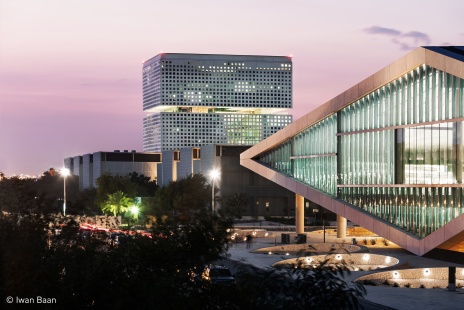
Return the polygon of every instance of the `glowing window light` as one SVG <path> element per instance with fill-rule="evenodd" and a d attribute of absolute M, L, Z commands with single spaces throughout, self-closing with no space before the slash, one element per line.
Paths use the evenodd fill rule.
<path fill-rule="evenodd" d="M 272 252 L 270 251 L 269 250 L 268 255 L 272 255 Z"/>
<path fill-rule="evenodd" d="M 394 271 L 393 274 L 393 278 L 397 279 L 401 276 L 400 275 L 398 271 Z"/>
<path fill-rule="evenodd" d="M 363 256 L 363 260 L 366 261 L 368 261 L 370 257 L 368 254 L 364 254 Z"/>
<path fill-rule="evenodd" d="M 305 259 L 307 264 L 310 264 L 312 262 L 312 258 L 310 257 L 306 257 Z"/>
<path fill-rule="evenodd" d="M 387 264 L 391 262 L 391 258 L 390 257 L 386 257 L 385 261 Z"/>
<path fill-rule="evenodd" d="M 342 255 L 341 254 L 337 254 L 336 256 L 336 260 L 341 260 L 342 259 Z"/>

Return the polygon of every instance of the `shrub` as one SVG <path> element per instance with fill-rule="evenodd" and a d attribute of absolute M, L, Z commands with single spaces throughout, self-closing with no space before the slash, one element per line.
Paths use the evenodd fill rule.
<path fill-rule="evenodd" d="M 383 240 L 382 240 L 385 246 L 388 246 L 389 245 L 389 241 L 388 240 L 384 238 Z"/>
<path fill-rule="evenodd" d="M 370 241 L 372 245 L 375 245 L 376 243 L 377 242 L 375 238 L 373 239 L 370 240 Z"/>

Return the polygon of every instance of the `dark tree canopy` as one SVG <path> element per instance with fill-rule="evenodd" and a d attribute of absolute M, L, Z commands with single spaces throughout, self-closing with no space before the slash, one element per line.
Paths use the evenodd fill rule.
<path fill-rule="evenodd" d="M 114 176 L 107 173 L 102 175 L 96 180 L 97 188 L 95 203 L 100 206 L 107 200 L 107 195 L 122 191 L 130 198 L 141 197 L 149 197 L 154 196 L 157 188 L 156 181 L 150 181 L 150 178 L 135 172 L 133 172 L 125 176 Z"/>
<path fill-rule="evenodd" d="M 151 228 L 150 236 L 136 234 L 128 237 L 116 247 L 110 246 L 101 236 L 92 234 L 86 237 L 75 222 L 62 223 L 60 235 L 50 224 L 54 220 L 47 215 L 0 214 L 0 296 L 39 296 L 56 299 L 57 304 L 50 308 L 65 309 L 80 309 L 84 308 L 103 309 L 266 309 L 357 309 L 357 299 L 363 295 L 362 287 L 350 285 L 342 279 L 344 267 L 323 266 L 309 270 L 291 269 L 287 271 L 279 270 L 260 270 L 248 267 L 236 274 L 237 285 L 224 287 L 213 285 L 200 277 L 203 267 L 221 258 L 226 258 L 229 238 L 228 229 L 232 227 L 232 221 L 222 214 L 212 214 L 211 209 L 211 186 L 203 175 L 193 175 L 188 178 L 171 183 L 158 191 L 155 202 L 155 212 L 158 219 Z M 17 186 L 24 184 L 17 180 L 10 180 Z M 22 195 L 22 189 L 18 189 L 18 195 Z"/>
<path fill-rule="evenodd" d="M 235 193 L 231 196 L 226 198 L 225 200 L 224 207 L 223 209 L 225 213 L 229 214 L 234 217 L 239 218 L 241 218 L 243 212 L 248 205 L 251 198 L 246 194 L 244 193 Z"/>
<path fill-rule="evenodd" d="M 159 189 L 155 195 L 154 212 L 157 216 L 168 214 L 176 217 L 177 220 L 182 221 L 188 221 L 196 214 L 201 214 L 203 215 L 211 213 L 211 208 L 212 192 L 211 185 L 207 179 L 201 174 L 194 174 L 182 179 L 171 182 L 166 186 Z"/>
<path fill-rule="evenodd" d="M 13 177 L 0 179 L 0 208 L 4 211 L 14 213 L 56 213 L 60 212 L 63 204 L 64 189 L 63 178 L 58 174 L 51 175 L 47 170 L 40 178 L 25 178 Z M 79 194 L 78 181 L 78 177 L 69 175 L 66 179 L 67 205 L 68 209 L 72 214 L 79 208 L 75 203 Z"/>

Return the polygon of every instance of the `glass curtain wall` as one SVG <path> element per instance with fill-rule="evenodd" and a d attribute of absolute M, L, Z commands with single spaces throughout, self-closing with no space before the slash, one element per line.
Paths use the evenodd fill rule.
<path fill-rule="evenodd" d="M 337 150 L 337 141 L 336 137 L 337 129 L 337 115 L 335 114 L 310 127 L 293 137 L 292 142 L 292 157 L 291 155 L 292 170 L 291 175 L 298 180 L 331 195 L 336 195 L 337 187 L 337 160 L 336 156 Z"/>
<path fill-rule="evenodd" d="M 336 115 L 330 116 L 291 138 L 280 146 L 259 157 L 262 162 L 317 189 L 339 198 L 368 212 L 419 237 L 424 237 L 464 212 L 464 194 L 462 186 L 463 158 L 463 146 L 464 88 L 464 80 L 430 67 L 423 65 L 361 98 L 338 112 L 338 129 Z M 338 187 L 338 192 L 333 191 Z"/>

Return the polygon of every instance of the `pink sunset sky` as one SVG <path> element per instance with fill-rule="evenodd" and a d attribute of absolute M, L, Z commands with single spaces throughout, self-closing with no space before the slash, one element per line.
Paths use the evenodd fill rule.
<path fill-rule="evenodd" d="M 293 116 L 297 119 L 417 47 L 427 45 L 464 45 L 464 0 L 454 0 L 324 1 L 296 0 L 281 1 L 267 0 L 202 1 L 110 0 L 0 0 L 0 171 L 6 175 L 19 174 L 38 175 L 52 167 L 62 168 L 64 158 L 99 151 L 122 149 L 142 151 L 142 62 L 161 52 L 241 54 L 254 55 L 293 55 Z"/>

